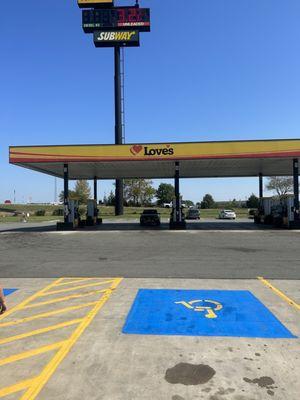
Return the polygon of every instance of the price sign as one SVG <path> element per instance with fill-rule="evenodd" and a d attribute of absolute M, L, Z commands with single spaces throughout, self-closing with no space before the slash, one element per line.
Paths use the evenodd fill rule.
<path fill-rule="evenodd" d="M 117 8 L 107 9 L 85 10 L 82 13 L 82 25 L 85 33 L 91 33 L 97 30 L 130 30 L 135 29 L 141 32 L 150 32 L 150 9 L 146 8 L 132 7 L 115 7 Z"/>

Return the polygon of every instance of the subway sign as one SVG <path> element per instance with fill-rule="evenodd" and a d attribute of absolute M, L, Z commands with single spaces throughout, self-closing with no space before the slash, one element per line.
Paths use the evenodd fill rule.
<path fill-rule="evenodd" d="M 112 47 L 116 46 L 127 47 L 138 47 L 140 43 L 139 40 L 139 30 L 134 30 L 132 31 L 100 31 L 94 32 L 94 42 L 96 47 Z"/>
<path fill-rule="evenodd" d="M 150 8 L 128 7 L 115 7 L 117 8 L 106 9 L 84 10 L 82 12 L 82 26 L 85 33 L 91 33 L 97 30 L 130 30 L 135 29 L 141 32 L 150 32 Z"/>
<path fill-rule="evenodd" d="M 93 8 L 102 7 L 112 7 L 114 4 L 114 0 L 78 0 L 78 6 L 81 8 L 88 8 L 95 7 Z"/>

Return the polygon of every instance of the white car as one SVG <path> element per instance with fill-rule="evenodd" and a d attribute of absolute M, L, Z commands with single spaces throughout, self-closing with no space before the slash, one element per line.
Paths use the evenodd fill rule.
<path fill-rule="evenodd" d="M 219 214 L 219 219 L 236 219 L 236 213 L 234 211 L 230 210 L 221 210 Z"/>

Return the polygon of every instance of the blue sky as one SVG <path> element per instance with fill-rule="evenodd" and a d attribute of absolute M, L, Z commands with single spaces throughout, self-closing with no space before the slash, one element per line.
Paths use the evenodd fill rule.
<path fill-rule="evenodd" d="M 174 1 L 142 0 L 141 5 L 152 9 L 152 33 L 141 33 L 141 48 L 126 49 L 126 142 L 187 141 L 279 138 L 298 138 L 300 123 L 300 0 L 206 0 Z M 114 138 L 113 73 L 113 49 L 95 49 L 91 35 L 84 34 L 81 28 L 81 13 L 75 0 L 26 0 L 1 4 L 0 45 L 1 58 L 0 71 L 0 201 L 13 198 L 14 189 L 18 201 L 54 201 L 54 178 L 8 165 L 8 145 L 112 143 Z M 181 190 L 184 196 L 198 202 L 207 191 L 217 199 L 244 198 L 258 190 L 257 179 L 215 179 L 211 180 L 182 180 Z M 112 182 L 100 182 L 100 197 L 112 189 Z M 116 1 L 116 5 L 129 5 L 135 1 Z M 60 179 L 57 187 L 63 187 Z"/>

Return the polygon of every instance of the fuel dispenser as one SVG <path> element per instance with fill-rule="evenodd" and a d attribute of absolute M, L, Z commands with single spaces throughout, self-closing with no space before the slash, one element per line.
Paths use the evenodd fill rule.
<path fill-rule="evenodd" d="M 182 197 L 180 197 L 176 202 L 176 198 L 173 200 L 172 205 L 172 209 L 170 217 L 170 228 L 173 229 L 185 229 L 186 227 L 185 215 L 184 215 L 182 203 Z"/>
<path fill-rule="evenodd" d="M 78 227 L 80 222 L 79 209 L 79 205 L 77 200 L 69 200 L 67 204 L 64 205 L 64 210 L 65 222 L 58 222 L 57 225 L 57 230 L 67 230 L 74 229 Z"/>
<path fill-rule="evenodd" d="M 87 207 L 86 224 L 87 226 L 91 226 L 98 225 L 102 223 L 102 219 L 98 217 L 99 215 L 99 209 L 98 209 L 96 200 L 92 199 L 89 199 L 87 203 Z"/>
<path fill-rule="evenodd" d="M 255 222 L 260 223 L 272 225 L 279 227 L 291 228 L 294 224 L 294 195 L 286 195 L 285 197 L 279 198 L 272 197 L 266 198 L 262 198 L 260 206 L 256 215 L 255 216 Z"/>

